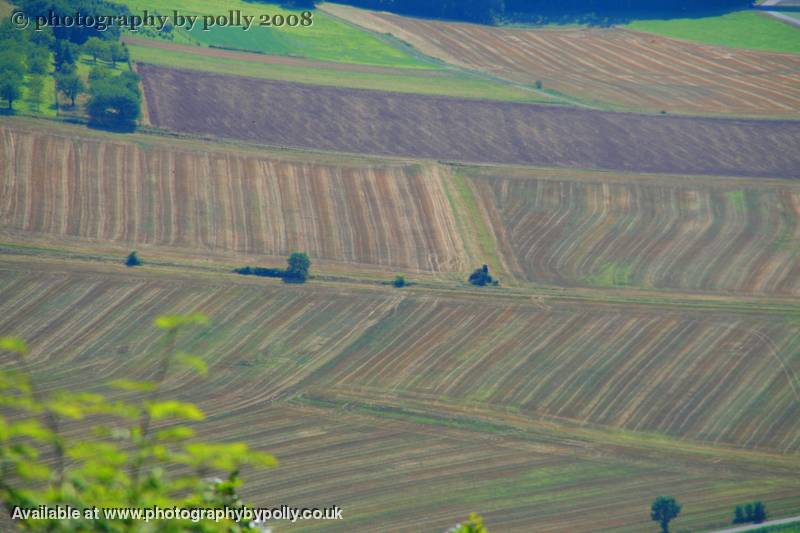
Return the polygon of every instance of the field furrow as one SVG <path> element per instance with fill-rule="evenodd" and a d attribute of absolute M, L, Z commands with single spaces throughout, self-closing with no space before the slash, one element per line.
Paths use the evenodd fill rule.
<path fill-rule="evenodd" d="M 620 29 L 515 29 L 418 19 L 330 4 L 323 9 L 380 33 L 389 33 L 413 45 L 424 53 L 455 65 L 487 72 L 513 81 L 532 84 L 539 79 L 548 88 L 589 101 L 633 109 L 663 110 L 691 114 L 725 114 L 759 116 L 800 116 L 800 55 L 736 49 L 687 42 Z"/>
<path fill-rule="evenodd" d="M 317 260 L 415 271 L 444 272 L 466 270 L 462 245 L 437 168 L 418 165 L 357 165 L 302 162 L 231 152 L 210 152 L 86 136 L 78 137 L 2 126 L 0 130 L 0 188 L 3 193 L 0 208 L 0 226 L 6 233 L 75 238 L 83 242 L 103 242 L 132 247 L 143 246 L 231 256 L 276 257 L 301 249 Z"/>
<path fill-rule="evenodd" d="M 186 274 L 139 270 L 42 261 L 21 269 L 24 256 L 0 262 L 0 334 L 16 333 L 28 338 L 37 385 L 44 391 L 73 386 L 94 389 L 115 378 L 149 379 L 157 369 L 159 336 L 151 321 L 160 313 L 201 311 L 210 315 L 211 325 L 181 334 L 180 347 L 205 359 L 210 369 L 206 378 L 175 368 L 166 384 L 165 395 L 198 403 L 209 416 L 196 429 L 213 440 L 239 440 L 277 455 L 282 465 L 276 470 L 245 473 L 244 495 L 256 505 L 342 506 L 346 522 L 285 525 L 291 531 L 415 531 L 447 527 L 452 520 L 478 507 L 496 529 L 527 532 L 533 519 L 539 531 L 640 531 L 647 523 L 646 507 L 656 494 L 673 493 L 687 506 L 683 524 L 704 527 L 723 524 L 743 492 L 766 501 L 772 513 L 785 514 L 798 504 L 795 458 L 800 441 L 797 389 L 800 385 L 800 323 L 755 314 L 662 311 L 653 306 L 632 309 L 604 304 L 578 305 L 554 302 L 547 309 L 531 304 L 375 289 L 336 289 L 329 286 L 289 287 L 231 275 L 199 280 Z M 601 522 L 575 509 L 605 509 Z M 80 435 L 80 421 L 66 429 Z"/>
<path fill-rule="evenodd" d="M 536 282 L 570 286 L 630 287 L 794 295 L 800 295 L 800 213 L 797 208 L 800 198 L 800 189 L 791 182 L 759 183 L 637 178 L 622 180 L 609 176 L 573 177 L 553 176 L 544 172 L 507 176 L 491 170 L 472 176 L 480 199 L 500 214 L 493 222 L 500 239 L 507 242 L 524 279 Z"/>

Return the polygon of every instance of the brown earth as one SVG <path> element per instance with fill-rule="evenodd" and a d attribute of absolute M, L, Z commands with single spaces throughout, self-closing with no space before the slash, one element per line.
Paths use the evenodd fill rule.
<path fill-rule="evenodd" d="M 538 105 L 495 102 L 315 86 L 179 70 L 140 64 L 150 119 L 154 126 L 181 132 L 231 138 L 271 145 L 346 152 L 458 161 L 506 163 L 648 172 L 800 178 L 800 122 L 674 117 L 605 112 Z"/>
<path fill-rule="evenodd" d="M 236 258 L 263 262 L 265 257 L 283 257 L 296 250 L 307 251 L 315 260 L 332 261 L 343 265 L 415 271 L 458 271 L 466 269 L 462 242 L 457 232 L 438 167 L 395 163 L 349 164 L 221 150 L 203 146 L 198 149 L 166 142 L 155 146 L 141 137 L 125 140 L 67 128 L 62 131 L 0 124 L 0 233 L 23 241 L 35 238 L 74 239 L 80 243 L 112 243 L 119 246 L 143 246 L 188 256 Z"/>
<path fill-rule="evenodd" d="M 278 523 L 282 531 L 442 531 L 456 519 L 478 508 L 494 531 L 539 532 L 647 531 L 651 524 L 647 509 L 657 494 L 672 494 L 686 507 L 678 522 L 682 528 L 705 531 L 727 524 L 732 507 L 745 497 L 763 500 L 776 517 L 792 514 L 800 501 L 797 449 L 800 444 L 796 382 L 800 366 L 798 325 L 755 310 L 732 314 L 717 310 L 680 313 L 651 306 L 584 305 L 550 299 L 540 304 L 484 295 L 480 298 L 419 289 L 357 288 L 318 282 L 299 287 L 227 274 L 205 276 L 179 269 L 63 262 L 40 255 L 36 261 L 11 253 L 0 258 L 0 332 L 18 332 L 30 342 L 29 363 L 41 388 L 97 389 L 115 378 L 152 379 L 162 335 L 151 325 L 157 314 L 197 310 L 210 316 L 211 326 L 184 331 L 179 346 L 206 360 L 210 372 L 203 377 L 179 366 L 171 370 L 165 388 L 170 398 L 198 403 L 208 417 L 193 427 L 210 441 L 243 441 L 255 449 L 276 454 L 281 465 L 272 471 L 243 470 L 244 496 L 255 505 L 343 506 L 345 521 Z M 68 422 L 72 435 L 86 430 L 83 421 Z M 584 509 L 604 509 L 602 517 L 590 516 Z"/>
<path fill-rule="evenodd" d="M 456 65 L 486 72 L 510 80 L 533 85 L 538 79 L 547 88 L 591 102 L 619 107 L 696 114 L 729 114 L 744 116 L 800 117 L 800 55 L 738 49 L 694 43 L 621 29 L 542 29 L 500 28 L 480 25 L 434 21 L 373 12 L 334 4 L 325 4 L 323 10 L 379 33 L 390 33 L 426 54 Z"/>
<path fill-rule="evenodd" d="M 488 217 L 510 263 L 519 276 L 530 281 L 558 285 L 632 286 L 669 289 L 800 295 L 800 187 L 796 181 L 725 179 L 676 179 L 668 176 L 646 177 L 588 174 L 548 171 L 505 171 L 489 168 L 469 172 L 478 197 L 492 216 Z"/>

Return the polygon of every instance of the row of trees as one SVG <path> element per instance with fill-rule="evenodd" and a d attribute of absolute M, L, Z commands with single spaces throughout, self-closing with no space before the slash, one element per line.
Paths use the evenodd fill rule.
<path fill-rule="evenodd" d="M 747 7 L 752 3 L 748 0 L 709 0 L 702 2 L 691 0 L 445 0 L 434 2 L 427 0 L 336 0 L 341 3 L 425 18 L 460 20 L 482 23 L 490 23 L 503 20 L 527 19 L 587 22 L 647 17 L 686 16 L 714 13 Z"/>
<path fill-rule="evenodd" d="M 43 94 L 45 78 L 53 69 L 57 91 L 69 100 L 71 108 L 75 108 L 80 95 L 88 92 L 89 98 L 86 107 L 90 125 L 120 131 L 133 131 L 141 111 L 141 94 L 138 76 L 132 72 L 114 73 L 118 63 L 129 60 L 128 48 L 119 41 L 119 28 L 113 27 L 101 32 L 91 28 L 43 28 L 39 31 L 17 29 L 7 19 L 0 24 L 0 97 L 6 100 L 8 109 L 13 110 L 14 101 L 21 97 L 23 88 L 27 86 L 27 97 L 38 106 Z M 58 15 L 73 15 L 79 11 L 85 14 L 117 14 L 128 12 L 126 7 L 99 0 L 28 0 L 20 2 L 20 7 L 31 17 L 52 12 Z M 95 67 L 89 75 L 89 87 L 78 72 L 77 61 L 82 53 L 90 56 Z M 100 64 L 99 59 L 111 64 L 112 70 Z"/>
<path fill-rule="evenodd" d="M 287 261 L 287 269 L 282 269 L 246 266 L 233 271 L 242 275 L 252 275 L 266 277 L 280 278 L 289 283 L 304 283 L 309 277 L 311 261 L 305 253 L 295 252 L 290 255 Z M 499 286 L 499 281 L 491 276 L 487 264 L 477 269 L 469 276 L 468 282 L 476 286 Z M 403 275 L 397 275 L 390 284 L 396 288 L 403 288 L 410 284 Z M 137 266 L 141 264 L 133 251 L 127 260 L 127 266 Z"/>
<path fill-rule="evenodd" d="M 50 64 L 49 39 L 47 35 L 41 35 L 28 30 L 19 30 L 12 25 L 9 19 L 5 19 L 0 24 L 0 98 L 6 101 L 8 110 L 13 110 L 14 102 L 22 97 L 23 89 L 27 89 L 27 98 L 36 109 L 41 104 L 45 77 L 50 73 Z"/>
<path fill-rule="evenodd" d="M 242 275 L 252 275 L 264 277 L 271 277 L 283 279 L 285 283 L 303 283 L 309 278 L 311 262 L 307 254 L 300 252 L 293 252 L 287 260 L 287 269 L 252 267 L 248 266 L 236 269 L 233 271 Z"/>
<path fill-rule="evenodd" d="M 123 44 L 117 41 L 109 41 L 95 37 L 91 37 L 86 41 L 82 47 L 83 52 L 91 56 L 94 63 L 97 64 L 98 59 L 104 60 L 112 63 L 113 67 L 116 68 L 118 62 L 127 62 L 129 58 L 129 53 L 127 47 Z"/>
<path fill-rule="evenodd" d="M 756 501 L 754 502 L 736 506 L 732 523 L 735 524 L 754 523 L 759 524 L 767 520 L 767 514 L 765 506 L 762 501 Z"/>
<path fill-rule="evenodd" d="M 653 503 L 651 507 L 651 519 L 659 523 L 662 533 L 669 533 L 669 523 L 679 515 L 682 509 L 680 504 L 672 497 L 659 496 Z M 736 506 L 734 514 L 733 524 L 754 523 L 759 524 L 767 520 L 767 513 L 764 504 L 760 501 L 754 502 Z"/>

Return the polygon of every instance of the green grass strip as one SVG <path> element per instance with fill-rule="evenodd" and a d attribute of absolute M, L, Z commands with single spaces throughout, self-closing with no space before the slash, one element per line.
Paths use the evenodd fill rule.
<path fill-rule="evenodd" d="M 800 53 L 800 29 L 789 24 L 754 11 L 739 11 L 720 16 L 699 18 L 660 20 L 645 20 L 635 21 L 625 26 L 631 30 L 652 33 L 668 37 L 722 46 L 775 52 Z"/>

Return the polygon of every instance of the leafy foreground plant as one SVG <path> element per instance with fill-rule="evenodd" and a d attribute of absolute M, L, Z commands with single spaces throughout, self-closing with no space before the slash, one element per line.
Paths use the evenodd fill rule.
<path fill-rule="evenodd" d="M 194 431 L 184 423 L 204 419 L 202 411 L 194 404 L 161 398 L 162 386 L 173 365 L 186 365 L 202 375 L 208 371 L 202 359 L 174 350 L 179 331 L 187 327 L 207 324 L 207 318 L 201 314 L 160 316 L 154 324 L 165 332 L 157 373 L 153 381 L 116 380 L 107 385 L 131 397 L 130 401 L 113 399 L 97 393 L 62 391 L 47 395 L 36 386 L 27 360 L 28 348 L 23 340 L 11 337 L 0 337 L 0 350 L 13 354 L 0 373 L 0 495 L 10 518 L 17 512 L 16 526 L 26 530 L 123 532 L 128 531 L 163 531 L 224 532 L 269 531 L 263 524 L 248 522 L 238 523 L 231 519 L 193 521 L 189 519 L 138 521 L 131 519 L 109 519 L 93 510 L 102 508 L 221 509 L 226 507 L 240 509 L 245 505 L 235 492 L 240 483 L 239 470 L 242 466 L 271 467 L 278 464 L 273 456 L 248 449 L 245 443 L 205 443 L 194 440 Z M 40 507 L 71 509 L 79 515 L 70 519 L 19 519 L 20 509 L 36 509 Z M 86 429 L 77 437 L 68 437 L 64 431 L 65 421 L 85 420 Z M 176 469 L 181 474 L 169 475 L 166 465 L 183 465 Z M 210 480 L 209 476 L 224 472 L 224 480 Z M 168 427 L 154 424 L 167 420 L 175 422 Z"/>

